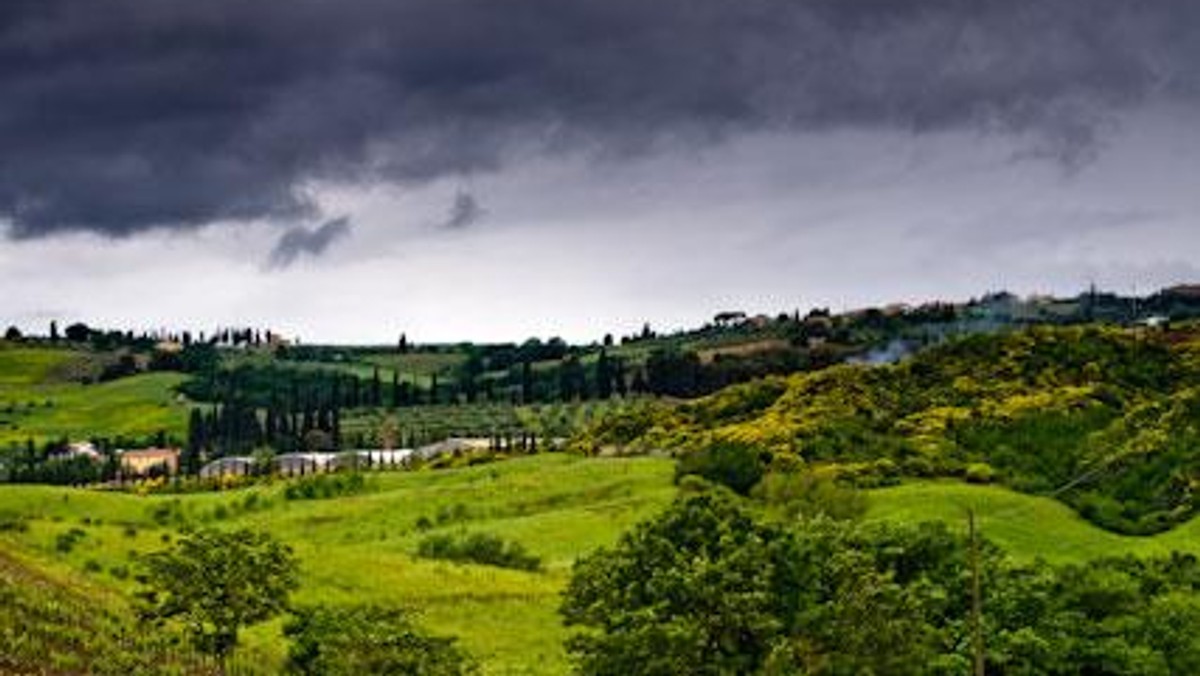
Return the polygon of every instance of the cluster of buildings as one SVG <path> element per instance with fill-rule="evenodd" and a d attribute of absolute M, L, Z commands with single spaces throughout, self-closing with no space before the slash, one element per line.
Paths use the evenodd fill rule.
<path fill-rule="evenodd" d="M 336 452 L 302 452 L 279 454 L 269 459 L 269 472 L 283 476 L 299 476 L 344 470 L 409 467 L 413 462 L 425 462 L 441 456 L 456 456 L 468 452 L 486 450 L 490 447 L 489 439 L 473 439 L 453 438 L 412 449 L 359 449 Z M 200 478 L 213 478 L 251 475 L 263 469 L 255 458 L 248 456 L 230 456 L 208 462 L 200 470 Z"/>
<path fill-rule="evenodd" d="M 157 474 L 173 474 L 178 471 L 180 451 L 176 448 L 148 448 L 136 450 L 117 450 L 115 454 L 122 474 L 129 476 L 149 476 Z M 53 459 L 66 460 L 81 458 L 97 462 L 103 461 L 105 457 L 92 442 L 85 441 L 70 443 L 62 450 L 52 455 Z"/>
<path fill-rule="evenodd" d="M 413 449 L 361 449 L 332 452 L 287 453 L 274 456 L 269 461 L 269 468 L 262 466 L 261 461 L 249 456 L 233 456 L 216 459 L 202 466 L 199 473 L 201 478 L 213 478 L 250 475 L 265 471 L 284 476 L 295 476 L 351 469 L 386 468 L 406 467 L 417 461 L 428 461 L 438 457 L 488 449 L 491 442 L 487 439 L 452 438 Z M 123 477 L 172 476 L 180 471 L 180 448 L 148 448 L 136 450 L 116 451 L 116 457 Z M 89 442 L 71 443 L 60 456 L 65 457 L 84 457 L 100 462 L 104 456 Z"/>

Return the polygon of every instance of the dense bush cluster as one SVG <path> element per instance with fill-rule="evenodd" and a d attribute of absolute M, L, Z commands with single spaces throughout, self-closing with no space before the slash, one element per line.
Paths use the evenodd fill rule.
<path fill-rule="evenodd" d="M 970 543 L 940 524 L 892 526 L 815 518 L 782 526 L 756 516 L 735 497 L 715 492 L 683 497 L 659 517 L 627 533 L 614 548 L 599 551 L 578 561 L 561 606 L 566 623 L 581 629 L 568 644 L 583 674 L 792 674 L 968 674 L 972 668 Z M 1187 554 L 1152 560 L 1104 559 L 1077 566 L 1017 565 L 984 541 L 979 547 L 983 648 L 988 673 L 1051 674 L 1183 674 L 1200 670 L 1200 640 L 1193 630 L 1200 618 L 1200 561 Z"/>
<path fill-rule="evenodd" d="M 419 542 L 417 553 L 420 557 L 486 565 L 530 571 L 540 570 L 541 564 L 540 558 L 527 552 L 523 545 L 517 542 L 511 542 L 487 533 L 473 533 L 468 535 L 455 536 L 446 534 L 429 535 Z"/>
<path fill-rule="evenodd" d="M 363 475 L 357 472 L 345 473 L 322 474 L 306 476 L 290 481 L 284 491 L 284 495 L 287 500 L 305 500 L 326 499 L 358 494 L 367 490 L 367 483 Z"/>
<path fill-rule="evenodd" d="M 455 645 L 456 639 L 428 635 L 413 624 L 407 613 L 399 609 L 365 606 L 361 607 L 319 607 L 300 609 L 285 626 L 284 635 L 291 639 L 287 664 L 288 672 L 308 676 L 358 676 L 364 674 L 402 674 L 414 676 L 454 676 L 475 672 L 475 666 L 468 656 Z"/>
<path fill-rule="evenodd" d="M 690 475 L 697 475 L 709 481 L 721 484 L 742 495 L 748 495 L 761 479 L 764 472 L 764 458 L 759 450 L 750 446 L 734 443 L 717 443 L 681 457 L 676 467 L 675 478 L 677 484 L 682 477 Z"/>

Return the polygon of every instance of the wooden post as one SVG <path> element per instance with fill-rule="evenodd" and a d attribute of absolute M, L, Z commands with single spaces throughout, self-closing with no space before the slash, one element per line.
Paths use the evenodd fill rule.
<path fill-rule="evenodd" d="M 978 540 L 976 528 L 974 510 L 968 510 L 968 522 L 971 576 L 971 589 L 972 603 L 971 612 L 972 644 L 975 676 L 985 676 L 985 652 L 982 628 L 982 608 Z"/>

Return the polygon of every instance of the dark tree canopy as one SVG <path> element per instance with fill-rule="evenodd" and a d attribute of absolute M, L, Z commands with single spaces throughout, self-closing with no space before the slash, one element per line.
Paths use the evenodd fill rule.
<path fill-rule="evenodd" d="M 899 526 L 807 519 L 786 527 L 755 517 L 750 507 L 725 492 L 683 496 L 662 514 L 625 535 L 614 548 L 593 553 L 577 562 L 561 610 L 567 624 L 580 629 L 567 645 L 583 674 L 966 674 L 971 672 L 971 569 L 968 542 L 939 523 Z M 1200 564 L 1193 555 L 1176 555 L 1160 559 L 1103 559 L 1075 566 L 1017 565 L 984 540 L 978 547 L 986 667 L 988 673 L 1043 674 L 1195 674 L 1200 666 L 1200 639 L 1194 629 L 1200 618 Z"/>
<path fill-rule="evenodd" d="M 455 645 L 456 639 L 428 635 L 413 623 L 404 611 L 397 609 L 367 606 L 342 608 L 324 607 L 301 609 L 283 631 L 292 640 L 287 663 L 289 673 L 328 676 L 356 676 L 364 674 L 420 676 L 454 676 L 476 672 L 472 660 Z"/>

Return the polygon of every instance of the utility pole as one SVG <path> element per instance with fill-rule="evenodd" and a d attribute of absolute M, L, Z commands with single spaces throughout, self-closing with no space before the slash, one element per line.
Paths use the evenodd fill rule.
<path fill-rule="evenodd" d="M 970 553 L 972 605 L 971 610 L 972 644 L 975 676 L 985 676 L 985 654 L 982 627 L 982 607 L 979 562 L 979 551 L 974 510 L 969 508 L 968 513 L 969 551 Z"/>

